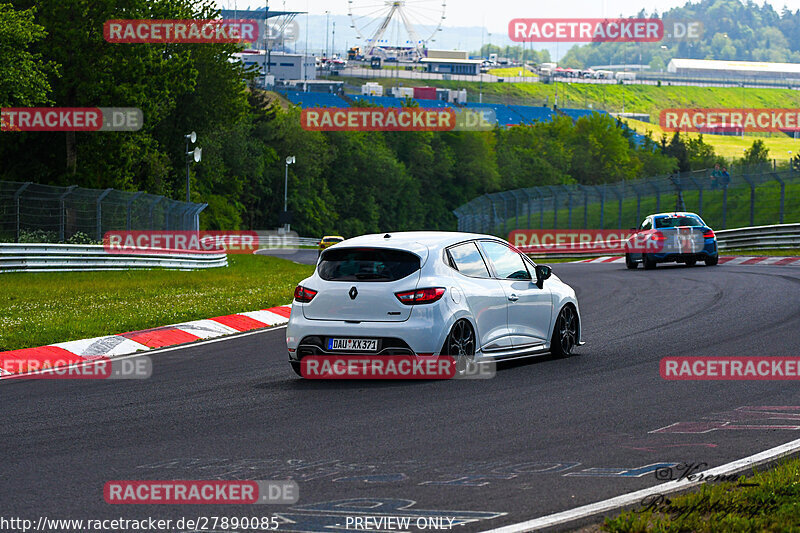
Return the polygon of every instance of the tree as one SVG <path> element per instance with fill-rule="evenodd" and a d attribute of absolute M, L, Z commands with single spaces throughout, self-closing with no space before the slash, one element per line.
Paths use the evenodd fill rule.
<path fill-rule="evenodd" d="M 769 151 L 762 139 L 756 139 L 751 146 L 751 147 L 745 150 L 743 159 L 741 160 L 741 164 L 749 166 L 763 165 L 769 163 Z"/>
<path fill-rule="evenodd" d="M 22 107 L 50 103 L 49 95 L 52 90 L 47 76 L 55 75 L 57 70 L 52 62 L 44 60 L 41 55 L 30 51 L 31 45 L 42 40 L 47 34 L 44 27 L 34 22 L 35 8 L 19 11 L 14 10 L 12 4 L 0 4 L 0 77 L 0 107 Z"/>
<path fill-rule="evenodd" d="M 641 169 L 641 161 L 631 156 L 630 144 L 611 116 L 595 113 L 589 116 L 582 117 L 577 120 L 570 140 L 572 151 L 571 175 L 578 183 L 590 185 L 615 182 L 634 178 L 638 176 Z"/>

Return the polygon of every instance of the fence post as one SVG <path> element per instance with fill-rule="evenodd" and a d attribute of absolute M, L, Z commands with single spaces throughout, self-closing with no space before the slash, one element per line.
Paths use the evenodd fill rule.
<path fill-rule="evenodd" d="M 501 192 L 501 197 L 503 201 L 503 218 L 502 233 L 503 235 L 507 234 L 508 209 L 508 204 L 507 199 Z"/>
<path fill-rule="evenodd" d="M 96 240 L 101 241 L 103 237 L 102 236 L 102 200 L 114 189 L 108 188 L 102 192 L 96 201 L 96 217 L 97 235 Z"/>
<path fill-rule="evenodd" d="M 193 215 L 193 230 L 195 231 L 199 231 L 199 214 L 209 205 L 206 203 L 202 203 L 204 204 L 199 204 Z"/>
<path fill-rule="evenodd" d="M 32 182 L 26 182 L 15 192 L 14 197 L 16 213 L 15 217 L 16 219 L 15 242 L 19 244 L 20 230 L 20 196 L 24 190 L 32 184 Z"/>
<path fill-rule="evenodd" d="M 683 198 L 681 182 L 680 174 L 677 173 L 669 177 L 675 187 L 677 192 L 675 211 L 685 211 L 685 204 Z"/>
<path fill-rule="evenodd" d="M 698 190 L 698 201 L 699 199 L 698 213 L 696 213 L 702 217 L 703 205 L 703 191 L 702 184 L 699 184 L 694 177 L 690 176 L 689 179 L 693 182 L 695 186 Z"/>
<path fill-rule="evenodd" d="M 728 188 L 727 190 L 727 187 L 723 189 L 723 196 L 722 217 L 722 229 L 726 229 L 727 202 Z"/>
<path fill-rule="evenodd" d="M 539 199 L 538 201 L 539 205 L 540 223 L 540 228 L 538 229 L 543 229 L 544 206 L 544 197 L 541 192 L 541 189 L 537 187 L 537 194 L 539 195 Z"/>
<path fill-rule="evenodd" d="M 171 225 L 172 212 L 175 206 L 178 202 L 174 200 L 167 200 L 167 207 L 165 213 L 165 226 L 164 231 L 171 231 Z"/>
<path fill-rule="evenodd" d="M 588 188 L 582 185 L 580 186 L 584 193 L 584 211 L 583 228 L 588 228 Z"/>
<path fill-rule="evenodd" d="M 73 185 L 68 187 L 66 191 L 59 197 L 60 214 L 59 237 L 59 241 L 62 242 L 65 240 L 65 199 L 77 186 Z"/>
<path fill-rule="evenodd" d="M 750 221 L 749 225 L 752 226 L 754 225 L 754 215 L 755 193 L 755 184 L 748 176 L 743 174 L 742 177 L 750 186 Z"/>
<path fill-rule="evenodd" d="M 144 194 L 143 192 L 137 192 L 128 200 L 126 208 L 127 208 L 127 212 L 126 227 L 127 231 L 131 231 L 132 221 L 132 205 L 140 196 Z"/>
<path fill-rule="evenodd" d="M 617 197 L 618 199 L 618 226 L 621 230 L 622 226 L 622 221 L 623 199 L 623 192 L 619 190 L 619 186 L 614 186 L 612 189 Z"/>
<path fill-rule="evenodd" d="M 565 190 L 567 194 L 568 202 L 568 229 L 572 229 L 572 190 L 565 185 L 561 185 Z"/>
<path fill-rule="evenodd" d="M 150 229 L 155 231 L 154 210 L 155 206 L 159 203 L 166 198 L 159 196 L 151 203 L 149 209 Z"/>
<path fill-rule="evenodd" d="M 634 183 L 630 183 L 631 188 L 633 189 L 636 194 L 637 198 L 636 217 L 636 221 L 634 225 L 638 226 L 640 218 L 641 206 L 641 193 L 638 187 Z"/>
<path fill-rule="evenodd" d="M 526 203 L 527 209 L 526 207 L 527 215 L 527 224 L 526 229 L 531 229 L 531 198 L 527 190 L 528 189 L 522 189 L 523 194 L 525 194 L 526 199 Z"/>
<path fill-rule="evenodd" d="M 652 187 L 656 194 L 656 212 L 660 212 L 660 190 L 657 184 L 653 181 L 649 181 L 646 183 Z M 637 219 L 637 225 L 641 222 L 640 218 L 638 221 Z"/>
<path fill-rule="evenodd" d="M 785 190 L 785 183 L 780 177 L 777 173 L 772 173 L 772 176 L 779 182 L 780 186 L 780 194 L 779 217 L 779 224 L 784 224 L 784 212 Z"/>
<path fill-rule="evenodd" d="M 488 230 L 483 233 L 494 234 L 494 227 L 496 223 L 497 217 L 498 219 L 497 210 L 494 201 L 493 197 L 490 195 L 486 195 L 490 203 L 491 209 L 491 218 Z"/>
<path fill-rule="evenodd" d="M 482 195 L 482 213 L 483 211 L 481 227 L 481 233 L 488 233 L 488 229 L 490 226 L 492 218 L 492 213 L 493 207 L 488 195 Z"/>
<path fill-rule="evenodd" d="M 553 229 L 557 229 L 558 207 L 558 194 L 555 190 L 551 189 L 551 192 L 553 196 L 553 212 L 554 214 Z"/>
<path fill-rule="evenodd" d="M 182 231 L 188 231 L 190 230 L 188 222 L 189 216 L 195 208 L 195 204 L 191 203 L 186 203 L 186 205 L 181 212 L 181 219 L 182 221 L 180 229 Z"/>
<path fill-rule="evenodd" d="M 600 229 L 604 229 L 604 210 L 605 200 L 606 184 L 604 183 L 601 188 L 600 199 Z"/>

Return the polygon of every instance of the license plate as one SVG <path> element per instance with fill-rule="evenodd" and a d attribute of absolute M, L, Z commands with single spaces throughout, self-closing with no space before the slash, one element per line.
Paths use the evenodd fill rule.
<path fill-rule="evenodd" d="M 329 338 L 327 349 L 330 350 L 355 351 L 369 351 L 373 352 L 377 351 L 377 339 L 364 339 L 342 338 Z"/>

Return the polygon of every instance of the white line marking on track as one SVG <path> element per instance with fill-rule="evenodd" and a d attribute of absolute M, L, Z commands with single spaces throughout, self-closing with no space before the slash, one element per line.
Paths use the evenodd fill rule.
<path fill-rule="evenodd" d="M 677 480 L 663 483 L 658 485 L 566 511 L 490 530 L 484 533 L 520 533 L 537 530 L 567 523 L 641 502 L 646 497 L 656 495 L 664 495 L 702 485 L 703 481 L 689 482 L 685 480 Z M 719 466 L 703 472 L 707 476 L 712 476 L 738 473 L 796 452 L 800 449 L 800 438 L 739 460 Z"/>

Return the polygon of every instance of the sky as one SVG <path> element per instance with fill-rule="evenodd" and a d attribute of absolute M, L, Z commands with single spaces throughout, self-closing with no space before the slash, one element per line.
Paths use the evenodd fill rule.
<path fill-rule="evenodd" d="M 509 19 L 517 18 L 554 18 L 632 16 L 644 7 L 648 13 L 655 9 L 660 13 L 674 7 L 684 5 L 687 0 L 563 0 L 555 2 L 549 2 L 538 0 L 406 0 L 410 3 L 421 3 L 436 6 L 446 1 L 446 26 L 484 26 L 491 32 L 506 32 Z M 270 9 L 277 10 L 306 11 L 313 15 L 321 15 L 329 10 L 332 14 L 347 15 L 349 0 L 270 0 Z M 234 1 L 239 9 L 250 7 L 263 7 L 266 3 L 250 0 L 217 0 L 218 6 L 233 9 Z M 793 11 L 800 9 L 800 0 L 766 0 L 779 12 L 784 5 Z M 352 0 L 354 5 L 380 6 L 385 0 Z M 762 5 L 764 0 L 756 0 L 757 4 Z"/>

